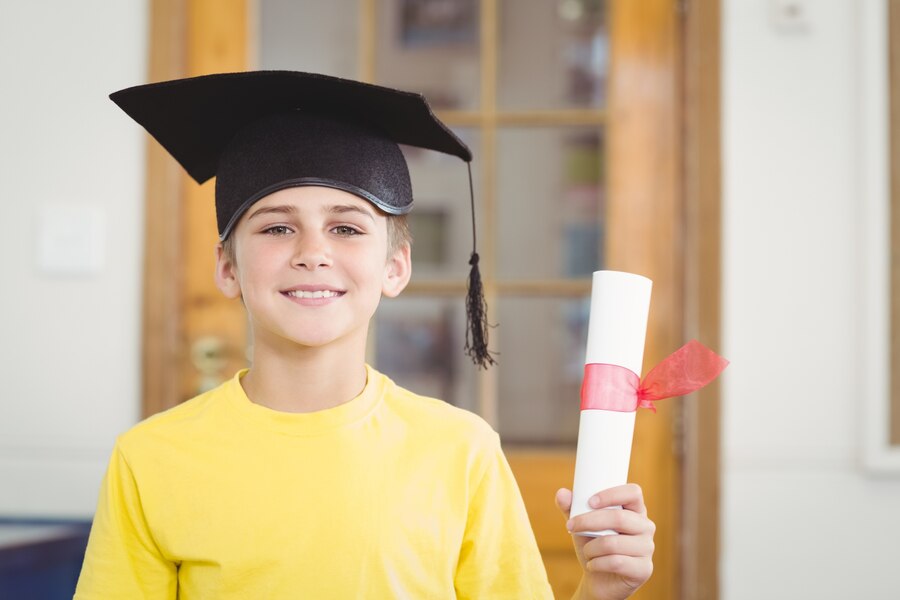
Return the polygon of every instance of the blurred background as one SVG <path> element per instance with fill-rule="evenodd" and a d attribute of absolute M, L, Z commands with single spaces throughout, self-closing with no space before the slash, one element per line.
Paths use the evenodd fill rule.
<path fill-rule="evenodd" d="M 581 574 L 553 499 L 556 488 L 571 487 L 592 270 L 603 268 L 639 272 L 655 280 L 644 370 L 695 337 L 733 361 L 719 383 L 693 396 L 659 403 L 659 413 L 638 415 L 630 479 L 642 485 L 657 530 L 656 572 L 638 599 L 900 598 L 900 385 L 892 375 L 900 364 L 900 268 L 900 154 L 900 4 L 895 0 L 87 0 L 81 2 L 0 0 L 0 257 L 0 362 L 5 368 L 0 405 L 0 598 L 71 598 L 107 458 L 116 435 L 147 416 L 216 385 L 252 360 L 241 305 L 221 298 L 213 284 L 213 183 L 197 186 L 106 95 L 130 85 L 215 72 L 269 68 L 314 71 L 422 92 L 442 119 L 472 148 L 482 266 L 499 366 L 484 373 L 462 355 L 466 264 L 471 241 L 466 166 L 456 158 L 406 148 L 415 192 L 413 282 L 400 298 L 383 302 L 372 328 L 369 361 L 404 386 L 480 413 L 498 430 L 521 487 L 556 596 L 569 597 Z"/>

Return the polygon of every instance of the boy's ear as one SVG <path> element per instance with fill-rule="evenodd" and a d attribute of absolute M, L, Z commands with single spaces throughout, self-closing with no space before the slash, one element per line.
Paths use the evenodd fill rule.
<path fill-rule="evenodd" d="M 401 247 L 396 250 L 392 256 L 388 258 L 385 268 L 385 273 L 382 292 L 384 296 L 393 298 L 397 296 L 404 290 L 410 279 L 412 267 L 411 264 L 411 249 L 409 243 L 404 243 Z"/>
<path fill-rule="evenodd" d="M 237 276 L 236 265 L 226 255 L 220 242 L 216 247 L 216 263 L 215 280 L 217 288 L 228 298 L 233 299 L 241 296 L 240 285 Z"/>

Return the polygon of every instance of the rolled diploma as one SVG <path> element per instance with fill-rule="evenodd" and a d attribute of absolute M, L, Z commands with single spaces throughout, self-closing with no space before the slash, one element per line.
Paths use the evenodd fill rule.
<path fill-rule="evenodd" d="M 618 271 L 598 271 L 593 273 L 592 292 L 585 363 L 620 365 L 641 376 L 652 281 L 642 276 Z M 599 491 L 626 483 L 628 473 L 636 412 L 624 412 L 605 410 L 581 410 L 570 518 L 591 511 L 587 501 Z M 593 536 L 613 534 L 611 530 L 595 532 L 579 532 L 580 535 Z"/>

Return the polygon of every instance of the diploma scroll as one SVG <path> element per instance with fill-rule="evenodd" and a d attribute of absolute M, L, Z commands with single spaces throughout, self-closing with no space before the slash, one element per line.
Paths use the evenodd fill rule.
<path fill-rule="evenodd" d="M 640 377 L 642 366 L 652 284 L 651 280 L 639 275 L 613 271 L 596 271 L 593 276 L 586 358 L 586 365 L 597 364 L 623 367 Z M 580 416 L 571 517 L 592 511 L 587 501 L 599 491 L 627 483 L 636 410 L 622 411 L 587 408 L 583 406 Z M 616 533 L 612 531 L 580 532 L 580 535 L 595 536 Z"/>

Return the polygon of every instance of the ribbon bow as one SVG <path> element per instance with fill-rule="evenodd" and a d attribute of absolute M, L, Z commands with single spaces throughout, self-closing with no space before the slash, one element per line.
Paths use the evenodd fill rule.
<path fill-rule="evenodd" d="M 639 408 L 647 408 L 656 413 L 654 401 L 688 394 L 704 387 L 716 378 L 725 368 L 729 362 L 696 340 L 692 340 L 658 363 L 641 382 L 638 375 L 623 366 L 597 363 L 586 364 L 581 392 L 581 410 L 592 409 L 609 410 L 621 412 L 633 412 Z"/>

